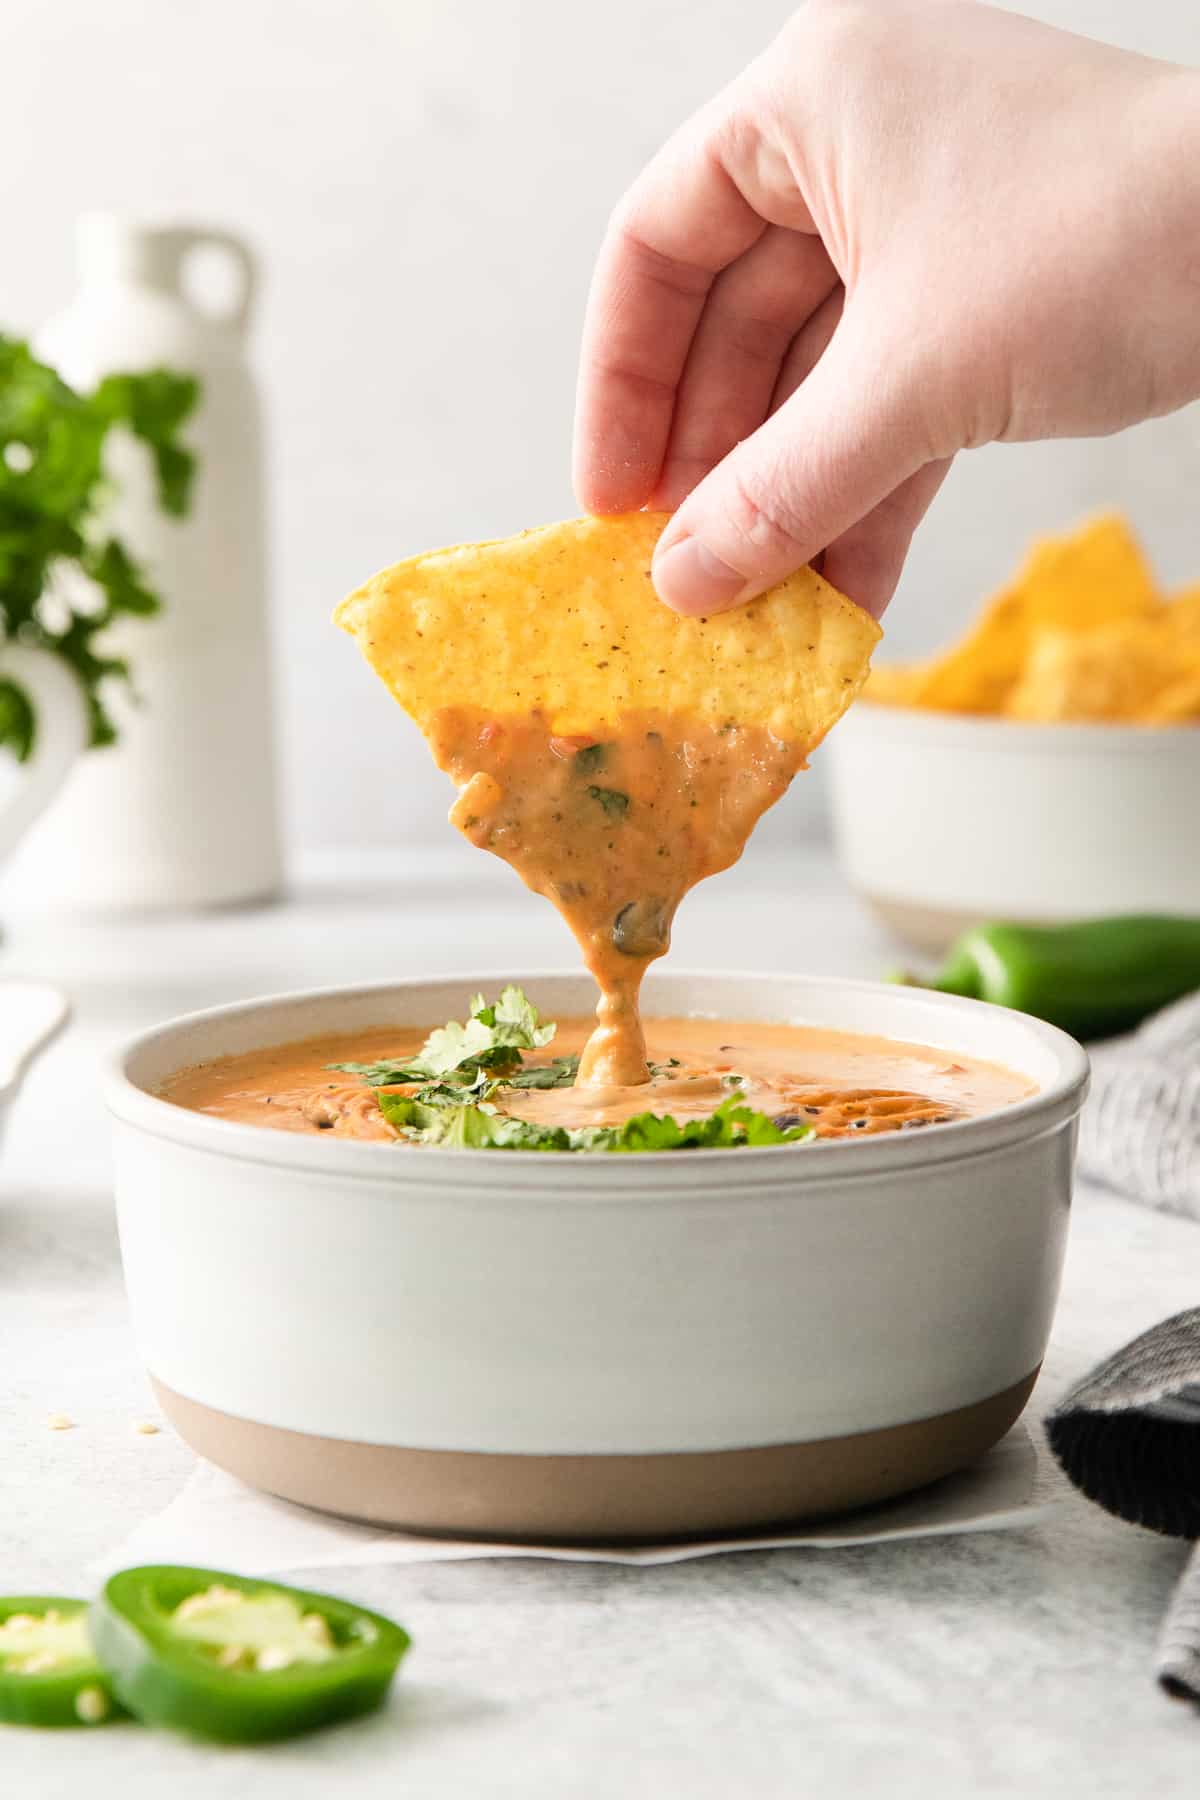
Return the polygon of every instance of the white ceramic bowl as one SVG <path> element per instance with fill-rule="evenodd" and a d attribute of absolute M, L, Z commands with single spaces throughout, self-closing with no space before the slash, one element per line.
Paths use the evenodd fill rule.
<path fill-rule="evenodd" d="M 830 736 L 828 752 L 835 837 L 842 866 L 851 884 L 898 935 L 928 949 L 941 949 L 964 927 L 988 918 L 1044 923 L 1110 914 L 1145 912 L 1200 914 L 1200 832 L 1196 828 L 1200 775 L 1200 727 L 1157 728 L 1111 725 L 1043 725 L 858 703 Z"/>
<path fill-rule="evenodd" d="M 197 1450 L 263 1488 L 329 1510 L 425 1530 L 545 1539 L 649 1538 L 842 1509 L 931 1480 L 981 1453 L 1019 1414 L 1041 1363 L 1059 1284 L 1077 1118 L 1088 1075 L 1085 1053 L 1062 1032 L 1012 1012 L 914 990 L 803 976 L 657 974 L 646 980 L 647 1012 L 812 1023 L 928 1043 L 1002 1062 L 1037 1081 L 1038 1094 L 990 1116 L 909 1134 L 772 1149 L 619 1156 L 416 1149 L 262 1130 L 182 1110 L 153 1096 L 156 1084 L 184 1065 L 320 1033 L 462 1017 L 469 992 L 497 979 L 436 979 L 267 999 L 193 1015 L 141 1036 L 122 1054 L 109 1082 L 122 1253 L 137 1338 L 167 1413 Z M 595 991 L 582 976 L 512 972 L 549 1018 L 587 1011 Z"/>

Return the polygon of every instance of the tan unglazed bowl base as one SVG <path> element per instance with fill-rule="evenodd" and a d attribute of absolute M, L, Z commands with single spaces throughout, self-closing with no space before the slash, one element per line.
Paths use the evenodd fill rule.
<path fill-rule="evenodd" d="M 714 1452 L 617 1455 L 519 1455 L 420 1450 L 347 1441 L 258 1424 L 198 1403 L 153 1380 L 163 1411 L 194 1450 L 258 1489 L 332 1514 L 421 1533 L 530 1542 L 609 1543 L 663 1540 L 835 1514 L 913 1490 L 968 1464 L 995 1443 L 1020 1416 L 1037 1378 L 1037 1369 L 1014 1385 L 976 1404 L 903 1425 L 817 1441 Z"/>

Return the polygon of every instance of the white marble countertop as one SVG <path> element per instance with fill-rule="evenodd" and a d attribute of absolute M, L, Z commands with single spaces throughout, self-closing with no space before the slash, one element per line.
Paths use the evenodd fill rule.
<path fill-rule="evenodd" d="M 1063 1488 L 1043 1456 L 1043 1486 L 1062 1498 L 1050 1522 L 1022 1532 L 844 1551 L 751 1553 L 653 1570 L 505 1561 L 322 1573 L 321 1582 L 400 1616 L 418 1642 L 391 1707 L 372 1721 L 266 1751 L 214 1751 L 128 1726 L 95 1733 L 0 1733 L 0 1786 L 47 1800 L 91 1792 L 132 1800 L 402 1793 L 406 1798 L 782 1800 L 784 1796 L 1129 1796 L 1195 1795 L 1200 1718 L 1160 1697 L 1149 1672 L 1154 1636 L 1183 1548 L 1110 1519 Z M 4 1591 L 87 1591 L 90 1561 L 180 1489 L 192 1459 L 173 1434 L 135 1435 L 131 1421 L 155 1412 L 128 1332 L 109 1189 L 107 1132 L 95 1084 L 98 1059 L 132 1030 L 176 1012 L 270 990 L 445 969 L 469 972 L 574 962 L 563 928 L 499 866 L 451 848 L 436 863 L 328 867 L 312 873 L 287 904 L 251 912 L 91 925 L 15 920 L 0 953 L 0 971 L 53 978 L 72 994 L 76 1022 L 32 1074 L 13 1118 L 0 1184 L 0 1558 Z M 822 848 L 809 845 L 785 860 L 759 853 L 691 898 L 676 928 L 676 964 L 878 973 L 896 958 L 838 881 Z M 1062 1307 L 1029 1425 L 1066 1384 L 1136 1331 L 1198 1299 L 1200 1228 L 1085 1191 L 1076 1205 Z M 49 1432 L 46 1418 L 61 1410 L 77 1422 L 71 1431 Z"/>

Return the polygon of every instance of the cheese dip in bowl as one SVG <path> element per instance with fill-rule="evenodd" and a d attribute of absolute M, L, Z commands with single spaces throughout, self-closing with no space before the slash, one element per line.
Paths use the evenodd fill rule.
<path fill-rule="evenodd" d="M 137 1038 L 109 1077 L 122 1251 L 138 1343 L 166 1413 L 197 1451 L 270 1493 L 349 1516 L 422 1531 L 543 1541 L 638 1541 L 838 1512 L 923 1485 L 981 1455 L 1018 1417 L 1040 1368 L 1058 1288 L 1087 1058 L 1074 1040 L 1038 1021 L 970 1001 L 884 985 L 804 976 L 649 974 L 644 1006 L 653 1079 L 635 1103 L 696 1147 L 641 1150 L 647 1131 L 622 1095 L 537 1075 L 575 1053 L 593 992 L 585 976 L 539 973 L 416 981 L 271 998 L 189 1016 Z M 533 1082 L 487 1085 L 479 1141 L 536 1148 L 459 1148 L 423 1135 L 407 1084 L 325 1067 L 328 1061 L 399 1074 L 430 1031 L 513 979 L 547 1020 L 576 1021 L 524 1057 Z"/>

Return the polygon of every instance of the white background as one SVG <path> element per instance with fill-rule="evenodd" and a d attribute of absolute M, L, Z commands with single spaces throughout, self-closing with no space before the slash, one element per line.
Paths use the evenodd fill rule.
<path fill-rule="evenodd" d="M 434 544 L 507 532 L 575 511 L 567 475 L 577 335 L 592 257 L 611 203 L 671 128 L 768 41 L 790 8 L 764 0 L 216 0 L 0 0 L 0 171 L 0 325 L 29 330 L 66 300 L 73 280 L 72 221 L 86 207 L 228 225 L 248 235 L 266 259 L 266 283 L 252 349 L 269 405 L 275 569 L 274 592 L 288 825 L 294 851 L 444 841 L 447 792 L 413 732 L 327 621 L 333 602 L 378 566 Z M 1126 502 L 1170 578 L 1200 574 L 1200 434 L 1191 415 L 1101 444 L 994 449 L 961 461 L 920 538 L 888 627 L 896 650 L 923 648 L 945 635 L 1007 571 L 1027 534 L 1111 501 Z M 1180 0 L 1034 0 L 1022 10 L 1153 53 L 1200 64 L 1200 4 Z M 812 819 L 819 783 L 810 777 L 769 821 L 776 843 Z"/>

